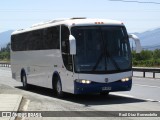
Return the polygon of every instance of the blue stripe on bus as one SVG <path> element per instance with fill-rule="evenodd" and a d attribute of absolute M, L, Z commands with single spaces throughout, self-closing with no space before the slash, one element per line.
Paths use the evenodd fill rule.
<path fill-rule="evenodd" d="M 121 91 L 127 91 L 131 90 L 132 84 L 132 80 L 130 79 L 129 81 L 125 82 L 121 82 L 121 80 L 115 82 L 107 83 L 102 83 L 92 82 L 89 84 L 77 83 L 79 82 L 74 81 L 74 93 L 77 94 L 93 93 L 98 93 L 106 91 L 110 92 Z M 105 91 L 104 89 L 105 87 Z"/>

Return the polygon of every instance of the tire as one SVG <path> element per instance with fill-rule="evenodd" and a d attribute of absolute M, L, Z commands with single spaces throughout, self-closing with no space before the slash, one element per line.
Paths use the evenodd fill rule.
<path fill-rule="evenodd" d="M 64 92 L 63 94 L 62 87 L 61 80 L 58 78 L 56 82 L 55 89 L 57 98 L 58 97 L 59 98 L 63 98 L 64 96 Z"/>
<path fill-rule="evenodd" d="M 21 78 L 22 83 L 23 87 L 24 90 L 28 90 L 29 88 L 29 86 L 27 82 L 27 78 L 25 73 L 22 73 Z"/>

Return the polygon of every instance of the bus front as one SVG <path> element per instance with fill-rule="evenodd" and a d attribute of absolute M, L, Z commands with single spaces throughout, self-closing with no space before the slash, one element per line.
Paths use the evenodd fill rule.
<path fill-rule="evenodd" d="M 76 43 L 76 53 L 73 57 L 74 70 L 73 72 L 78 76 L 74 81 L 74 93 L 76 94 L 93 93 L 107 93 L 115 91 L 128 91 L 131 89 L 132 83 L 132 64 L 131 53 L 128 35 L 125 27 L 123 24 L 117 25 L 108 25 L 102 24 L 104 25 L 92 25 L 86 26 L 88 25 L 82 26 L 84 25 L 78 26 L 72 26 L 71 29 L 71 34 L 75 37 Z"/>

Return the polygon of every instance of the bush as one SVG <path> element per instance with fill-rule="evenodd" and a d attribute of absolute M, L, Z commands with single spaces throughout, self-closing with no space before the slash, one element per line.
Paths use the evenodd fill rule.
<path fill-rule="evenodd" d="M 133 64 L 133 66 L 148 67 L 159 67 L 160 65 L 160 49 L 157 49 L 153 51 L 145 50 L 144 49 L 141 53 L 137 54 L 136 55 L 135 51 L 132 52 Z"/>
<path fill-rule="evenodd" d="M 8 43 L 6 47 L 2 48 L 1 47 L 0 54 L 0 60 L 3 60 L 1 61 L 5 60 L 9 61 L 10 59 L 10 48 L 9 50 L 10 43 Z"/>
<path fill-rule="evenodd" d="M 156 59 L 160 59 L 160 49 L 156 49 L 153 53 L 153 58 Z"/>

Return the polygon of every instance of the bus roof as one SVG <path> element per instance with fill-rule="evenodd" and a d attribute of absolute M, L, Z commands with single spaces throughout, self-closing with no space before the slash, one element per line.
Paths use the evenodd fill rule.
<path fill-rule="evenodd" d="M 12 33 L 12 35 L 17 34 L 18 34 L 22 33 L 36 30 L 45 28 L 59 25 L 67 25 L 69 28 L 73 26 L 83 26 L 98 25 L 121 25 L 122 27 L 123 23 L 122 22 L 114 20 L 106 19 L 89 19 L 82 17 L 84 18 L 71 18 L 57 19 L 46 22 L 43 22 L 35 24 L 28 28 L 24 29 L 17 30 Z"/>

